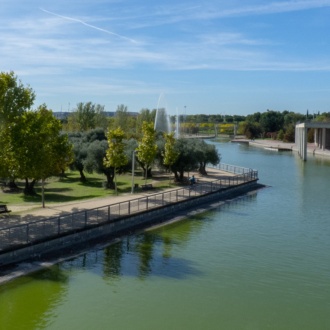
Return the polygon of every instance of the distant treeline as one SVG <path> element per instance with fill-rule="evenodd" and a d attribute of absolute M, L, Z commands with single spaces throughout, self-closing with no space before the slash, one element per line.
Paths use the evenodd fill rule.
<path fill-rule="evenodd" d="M 207 132 L 210 133 L 214 132 L 217 134 L 238 134 L 245 135 L 248 139 L 263 138 L 269 138 L 281 140 L 287 142 L 294 142 L 295 134 L 295 125 L 300 122 L 308 121 L 329 122 L 330 120 L 330 112 L 311 114 L 307 111 L 306 114 L 296 113 L 288 110 L 282 111 L 268 110 L 262 113 L 260 112 L 245 116 L 232 115 L 191 115 L 182 117 L 183 127 L 184 132 L 190 134 Z M 309 141 L 313 141 L 313 130 L 310 130 L 308 134 Z"/>
<path fill-rule="evenodd" d="M 312 121 L 330 121 L 330 112 L 326 113 L 309 114 L 308 111 L 304 114 L 294 112 L 286 110 L 282 111 L 268 110 L 264 112 L 256 112 L 246 116 L 238 115 L 206 114 L 188 115 L 170 116 L 170 120 L 173 132 L 179 129 L 179 134 L 186 134 L 191 135 L 206 134 L 245 135 L 248 139 L 263 138 L 268 138 L 277 139 L 288 142 L 293 142 L 295 134 L 295 125 L 306 120 Z M 105 129 L 114 128 L 119 126 L 123 128 L 127 135 L 135 138 L 141 134 L 141 126 L 144 121 L 154 122 L 156 114 L 156 109 L 151 109 L 144 108 L 133 116 L 125 105 L 119 105 L 113 117 L 108 117 L 104 115 L 104 107 L 100 105 L 89 103 L 79 103 L 72 113 L 63 121 L 63 127 L 65 131 L 84 131 L 98 127 L 102 127 Z M 309 133 L 309 140 L 312 139 L 313 134 L 312 129 Z"/>

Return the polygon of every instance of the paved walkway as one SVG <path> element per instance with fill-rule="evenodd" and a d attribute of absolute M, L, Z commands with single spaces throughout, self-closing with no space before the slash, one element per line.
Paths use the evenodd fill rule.
<path fill-rule="evenodd" d="M 11 214 L 0 216 L 0 228 L 8 227 L 13 225 L 22 224 L 45 218 L 55 217 L 66 213 L 68 214 L 100 207 L 119 203 L 135 199 L 160 192 L 175 190 L 176 188 L 170 188 L 161 190 L 153 189 L 153 190 L 131 194 L 125 194 L 117 196 L 111 196 L 103 198 L 98 198 L 74 202 L 51 204 L 46 203 L 46 207 L 42 209 L 41 204 L 31 203 L 27 203 L 16 205 L 10 205 L 9 208 L 12 212 Z M 208 175 L 206 177 L 194 172 L 189 174 L 194 174 L 198 182 L 200 183 L 213 181 L 219 179 L 223 179 L 230 176 L 233 176 L 234 174 L 220 170 L 207 168 Z"/>

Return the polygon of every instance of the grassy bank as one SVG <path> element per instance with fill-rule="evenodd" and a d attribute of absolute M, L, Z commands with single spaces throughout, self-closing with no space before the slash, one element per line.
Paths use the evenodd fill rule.
<path fill-rule="evenodd" d="M 87 181 L 83 183 L 80 179 L 79 173 L 73 171 L 66 173 L 65 177 L 52 177 L 47 180 L 45 186 L 45 199 L 46 203 L 56 203 L 76 201 L 87 199 L 98 198 L 114 195 L 116 191 L 104 188 L 105 175 L 93 173 L 95 174 L 86 175 Z M 23 192 L 24 185 L 24 181 L 16 181 L 19 189 L 15 191 L 11 191 L 4 187 L 0 192 L 0 204 L 8 204 L 41 203 L 41 183 L 36 184 L 36 196 L 25 196 Z M 131 192 L 132 178 L 131 174 L 129 172 L 128 174 L 118 175 L 117 180 L 118 194 L 128 193 Z M 149 184 L 154 179 L 153 184 L 159 188 L 165 188 L 170 186 L 168 177 L 155 175 L 153 179 L 148 179 Z M 140 173 L 134 177 L 134 183 L 139 185 L 144 184 L 145 181 Z"/>

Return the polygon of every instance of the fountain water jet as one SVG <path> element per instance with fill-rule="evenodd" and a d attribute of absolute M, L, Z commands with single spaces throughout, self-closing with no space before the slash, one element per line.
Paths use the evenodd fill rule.
<path fill-rule="evenodd" d="M 171 131 L 170 119 L 166 109 L 167 109 L 165 98 L 163 93 L 161 93 L 159 97 L 156 111 L 156 115 L 154 124 L 154 128 L 156 131 L 160 131 L 166 133 L 170 133 Z"/>

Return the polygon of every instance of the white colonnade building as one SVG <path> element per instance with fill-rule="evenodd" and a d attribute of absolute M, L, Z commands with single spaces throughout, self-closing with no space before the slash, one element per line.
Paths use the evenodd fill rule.
<path fill-rule="evenodd" d="M 303 160 L 307 160 L 307 135 L 308 129 L 314 129 L 314 140 L 315 148 L 314 150 L 318 149 L 323 150 L 330 150 L 330 123 L 316 122 L 307 122 L 301 123 L 296 125 L 295 134 L 295 142 L 298 148 L 298 152 L 300 156 Z"/>

